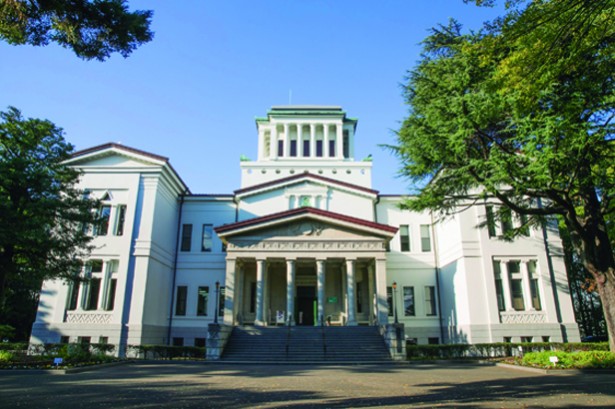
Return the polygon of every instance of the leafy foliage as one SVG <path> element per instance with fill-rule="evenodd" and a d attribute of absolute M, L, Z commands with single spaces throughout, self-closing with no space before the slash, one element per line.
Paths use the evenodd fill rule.
<path fill-rule="evenodd" d="M 545 351 L 541 352 L 531 352 L 524 355 L 522 361 L 524 365 L 546 368 L 553 368 L 555 367 L 564 369 L 567 368 L 615 368 L 615 353 L 607 351 L 587 351 L 575 352 L 553 351 Z M 558 362 L 554 365 L 549 359 L 554 356 L 558 357 Z"/>
<path fill-rule="evenodd" d="M 55 42 L 64 47 L 72 49 L 78 57 L 88 60 L 92 59 L 105 60 L 114 52 L 119 52 L 122 56 L 126 57 L 141 44 L 148 42 L 154 37 L 149 28 L 152 10 L 129 12 L 125 0 L 78 0 L 74 1 L 56 0 L 5 0 L 0 5 L 0 37 L 9 43 L 17 45 L 26 44 L 37 46 L 46 45 L 50 42 Z"/>
<path fill-rule="evenodd" d="M 452 344 L 430 345 L 407 345 L 407 357 L 414 360 L 419 359 L 482 359 L 508 357 L 516 355 L 519 347 L 523 349 L 524 353 L 531 352 L 554 351 L 574 352 L 583 351 L 608 351 L 608 343 L 557 343 L 537 342 L 535 343 L 496 343 L 474 344 Z"/>
<path fill-rule="evenodd" d="M 507 239 L 521 234 L 531 226 L 543 226 L 548 216 L 560 215 L 568 228 L 572 245 L 586 269 L 596 281 L 603 304 L 612 347 L 615 351 L 615 261 L 606 221 L 615 214 L 615 38 L 615 27 L 612 23 L 615 0 L 590 2 L 574 0 L 552 1 L 510 1 L 508 13 L 477 32 L 463 33 L 460 24 L 453 20 L 449 24 L 433 29 L 431 35 L 424 40 L 422 58 L 416 68 L 409 72 L 404 90 L 409 113 L 397 135 L 397 144 L 391 147 L 403 163 L 401 173 L 422 188 L 417 196 L 407 202 L 406 206 L 415 210 L 432 209 L 447 214 L 474 203 L 500 204 L 525 217 L 524 224 L 511 231 Z M 494 212 L 501 219 L 505 212 Z"/>
<path fill-rule="evenodd" d="M 62 130 L 49 121 L 37 119 L 24 119 L 16 108 L 11 107 L 5 112 L 0 113 L 0 323 L 19 326 L 23 315 L 16 312 L 16 305 L 30 299 L 30 308 L 34 311 L 43 280 L 57 278 L 73 280 L 81 265 L 81 259 L 89 254 L 91 237 L 87 235 L 82 226 L 97 222 L 93 210 L 97 203 L 83 197 L 83 193 L 75 187 L 79 174 L 73 169 L 67 167 L 62 163 L 71 157 L 73 147 L 62 138 Z"/>

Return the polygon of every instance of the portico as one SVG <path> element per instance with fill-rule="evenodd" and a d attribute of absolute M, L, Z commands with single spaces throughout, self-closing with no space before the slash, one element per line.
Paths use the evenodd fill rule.
<path fill-rule="evenodd" d="M 252 323 L 259 325 L 351 325 L 386 323 L 387 319 L 385 254 L 387 241 L 396 233 L 396 228 L 317 209 L 306 207 L 215 228 L 218 235 L 227 242 L 226 275 L 226 292 L 224 318 L 226 324 L 234 325 Z"/>

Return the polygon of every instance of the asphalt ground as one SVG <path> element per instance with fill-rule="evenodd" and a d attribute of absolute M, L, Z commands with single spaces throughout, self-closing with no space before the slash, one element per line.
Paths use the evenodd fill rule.
<path fill-rule="evenodd" d="M 512 369 L 474 364 L 453 364 L 447 363 L 423 364 L 334 366 L 284 365 L 236 365 L 169 361 L 163 362 L 140 362 L 103 368 L 87 372 L 65 375 L 28 373 L 24 371 L 3 371 L 0 375 L 0 408 L 236 408 L 429 408 L 433 407 L 470 408 L 615 408 L 615 374 L 596 373 L 582 374 L 568 372 L 544 375 Z"/>

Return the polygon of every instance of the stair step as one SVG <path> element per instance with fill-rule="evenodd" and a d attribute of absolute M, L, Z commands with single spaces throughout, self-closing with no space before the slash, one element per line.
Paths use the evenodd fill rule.
<path fill-rule="evenodd" d="M 391 361 L 388 351 L 376 327 L 360 326 L 362 327 L 290 327 L 235 327 L 229 339 L 221 360 L 234 361 L 265 362 L 323 362 L 327 361 L 352 362 L 387 362 Z"/>

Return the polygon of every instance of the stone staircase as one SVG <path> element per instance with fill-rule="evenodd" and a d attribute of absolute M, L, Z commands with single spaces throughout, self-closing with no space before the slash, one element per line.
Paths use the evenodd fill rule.
<path fill-rule="evenodd" d="M 382 337 L 378 331 L 378 327 L 368 326 L 340 327 L 318 327 L 304 326 L 282 327 L 262 327 L 245 326 L 234 328 L 222 355 L 222 361 L 254 362 L 305 362 L 375 363 L 392 362 Z"/>

